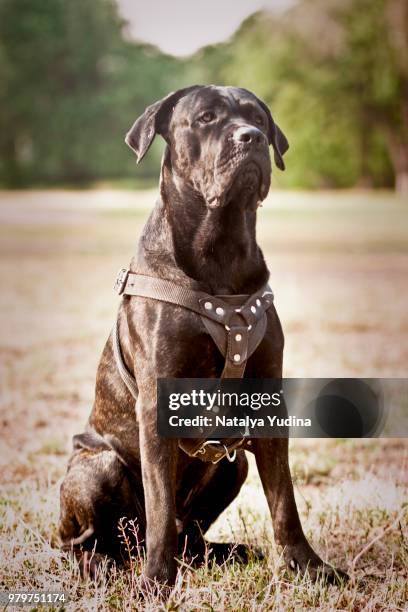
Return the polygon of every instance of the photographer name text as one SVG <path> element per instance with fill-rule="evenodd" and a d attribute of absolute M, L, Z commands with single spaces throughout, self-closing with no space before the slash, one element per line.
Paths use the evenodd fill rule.
<path fill-rule="evenodd" d="M 177 415 L 171 415 L 168 420 L 170 427 L 229 427 L 234 428 L 239 427 L 243 427 L 251 429 L 268 426 L 269 427 L 312 427 L 311 419 L 296 417 L 291 415 L 284 418 L 277 417 L 276 415 L 266 417 L 266 420 L 262 418 L 251 417 L 247 415 L 243 417 L 227 417 L 222 415 L 208 416 L 199 415 L 192 417 L 181 417 Z"/>

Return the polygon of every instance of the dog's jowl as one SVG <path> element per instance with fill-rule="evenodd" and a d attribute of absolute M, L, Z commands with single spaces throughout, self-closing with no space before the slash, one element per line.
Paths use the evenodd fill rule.
<path fill-rule="evenodd" d="M 91 574 L 104 557 L 121 562 L 121 551 L 118 524 L 120 517 L 134 518 L 147 553 L 146 584 L 151 578 L 170 585 L 175 581 L 178 554 L 182 551 L 198 563 L 204 556 L 206 544 L 203 535 L 238 493 L 247 475 L 247 463 L 242 440 L 231 449 L 217 459 L 180 440 L 159 438 L 156 429 L 156 378 L 194 378 L 242 376 L 254 378 L 278 378 L 282 377 L 283 333 L 272 300 L 264 299 L 270 276 L 255 235 L 257 208 L 269 191 L 271 172 L 270 145 L 276 166 L 283 171 L 288 142 L 264 103 L 247 90 L 229 87 L 193 86 L 171 94 L 147 108 L 127 134 L 126 141 L 141 162 L 157 133 L 167 142 L 162 162 L 159 198 L 147 222 L 128 271 L 119 280 L 119 293 L 123 293 L 117 325 L 106 343 L 97 372 L 95 401 L 84 433 L 74 437 L 74 449 L 61 490 L 60 536 L 64 547 L 73 549 L 84 564 L 92 557 Z M 254 439 L 248 448 L 254 455 L 271 514 L 276 542 L 282 546 L 288 567 L 317 575 L 321 571 L 329 580 L 341 574 L 322 561 L 306 540 L 298 515 L 288 463 L 288 441 L 284 439 Z M 246 345 L 245 352 L 221 350 L 227 322 L 216 317 L 226 317 L 236 298 L 243 303 L 255 294 L 255 304 L 241 313 L 242 333 L 233 335 Z M 218 561 L 229 556 L 233 544 L 211 544 L 209 549 Z M 244 562 L 248 552 L 243 545 L 237 545 L 234 553 Z M 225 295 L 225 308 L 216 301 Z M 138 289 L 131 290 L 131 277 Z M 95 549 L 96 555 L 85 554 Z"/>

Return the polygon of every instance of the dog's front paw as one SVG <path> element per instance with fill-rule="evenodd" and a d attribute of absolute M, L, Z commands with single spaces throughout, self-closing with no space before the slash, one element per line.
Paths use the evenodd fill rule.
<path fill-rule="evenodd" d="M 326 563 L 316 554 L 310 546 L 301 545 L 297 546 L 287 546 L 284 550 L 284 556 L 287 567 L 292 571 L 299 572 L 304 575 L 308 575 L 313 581 L 322 580 L 327 583 L 341 585 L 350 578 L 344 571 L 337 569 Z"/>
<path fill-rule="evenodd" d="M 165 580 L 160 581 L 157 577 L 153 578 L 149 577 L 147 573 L 143 573 L 140 577 L 140 594 L 143 598 L 149 596 L 156 598 L 160 600 L 167 600 L 169 597 L 172 590 L 172 586 Z"/>
<path fill-rule="evenodd" d="M 141 583 L 142 591 L 154 594 L 158 596 L 161 595 L 167 596 L 171 590 L 175 582 L 177 571 L 177 566 L 175 557 L 167 555 L 162 555 L 148 559 L 145 569 L 141 577 Z"/>

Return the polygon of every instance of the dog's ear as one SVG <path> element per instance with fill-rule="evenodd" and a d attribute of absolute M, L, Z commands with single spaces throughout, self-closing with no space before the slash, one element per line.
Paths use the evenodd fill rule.
<path fill-rule="evenodd" d="M 150 147 L 156 134 L 161 134 L 166 140 L 168 126 L 172 111 L 179 100 L 191 92 L 201 87 L 200 85 L 196 85 L 178 90 L 169 94 L 164 98 L 147 107 L 143 114 L 137 119 L 125 137 L 125 143 L 137 154 L 137 164 L 141 161 Z"/>
<path fill-rule="evenodd" d="M 268 118 L 268 134 L 269 144 L 272 145 L 274 152 L 274 159 L 277 166 L 281 171 L 285 170 L 285 164 L 283 160 L 283 156 L 289 148 L 289 144 L 287 138 L 277 124 L 273 120 L 270 110 L 262 101 L 258 99 L 258 102 L 266 113 Z"/>
<path fill-rule="evenodd" d="M 281 171 L 285 170 L 285 164 L 283 158 L 283 156 L 289 148 L 289 144 L 287 138 L 277 124 L 273 122 L 274 127 L 272 139 L 271 143 L 274 150 L 274 156 L 275 162 L 277 166 Z"/>

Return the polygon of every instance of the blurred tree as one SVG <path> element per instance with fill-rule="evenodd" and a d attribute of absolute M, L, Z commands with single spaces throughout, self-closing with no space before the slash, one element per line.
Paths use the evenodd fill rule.
<path fill-rule="evenodd" d="M 5 177 L 12 185 L 28 180 L 61 179 L 74 182 L 88 179 L 91 173 L 89 159 L 101 154 L 101 146 L 94 141 L 97 130 L 103 138 L 105 122 L 110 122 L 109 111 L 103 96 L 105 85 L 110 76 L 112 59 L 121 44 L 119 23 L 112 3 L 107 1 L 96 4 L 89 0 L 80 1 L 44 0 L 40 3 L 33 0 L 0 0 L 0 67 L 2 80 L 0 145 Z"/>
<path fill-rule="evenodd" d="M 338 59 L 339 75 L 339 85 L 343 90 L 343 98 L 347 97 L 352 111 L 357 115 L 360 126 L 362 142 L 369 143 L 372 135 L 377 133 L 381 135 L 386 146 L 393 166 L 396 190 L 402 193 L 408 193 L 408 2 L 404 0 L 358 0 L 358 2 L 347 2 L 339 7 L 335 13 L 343 29 L 344 44 Z"/>
<path fill-rule="evenodd" d="M 36 182 L 53 182 L 82 183 L 92 179 L 118 177 L 134 173 L 134 160 L 124 144 L 124 134 L 144 107 L 158 96 L 163 95 L 171 88 L 177 60 L 162 55 L 153 48 L 124 41 L 122 34 L 123 23 L 117 14 L 116 3 L 112 0 L 18 0 L 0 0 L 0 77 L 2 84 L 0 95 L 0 178 L 11 187 Z M 144 175 L 155 171 L 157 166 L 157 155 L 146 162 Z"/>
<path fill-rule="evenodd" d="M 246 20 L 229 42 L 201 49 L 194 57 L 181 60 L 164 55 L 152 46 L 133 43 L 126 37 L 126 26 L 118 15 L 115 0 L 0 0 L 0 182 L 13 186 L 36 183 L 83 183 L 88 181 L 136 176 L 147 178 L 157 174 L 162 144 L 158 138 L 136 175 L 133 157 L 123 143 L 124 134 L 144 108 L 170 91 L 192 83 L 230 84 L 250 88 L 268 103 L 291 145 L 287 157 L 289 172 L 274 176 L 280 186 L 301 187 L 349 187 L 354 185 L 391 186 L 394 182 L 400 192 L 408 191 L 408 0 L 300 0 L 287 12 L 278 16 L 259 12 Z"/>
<path fill-rule="evenodd" d="M 322 102 L 336 76 L 329 65 L 321 61 L 322 50 L 303 38 L 297 30 L 297 23 L 303 22 L 297 6 L 296 12 L 279 19 L 260 13 L 252 16 L 244 23 L 231 42 L 229 51 L 221 70 L 221 81 L 231 82 L 252 90 L 269 105 L 277 122 L 288 137 L 290 147 L 286 159 L 290 171 L 284 174 L 276 173 L 275 180 L 280 186 L 327 187 L 345 187 L 353 185 L 358 178 L 353 131 L 350 127 L 350 116 L 339 116 L 335 107 Z"/>
<path fill-rule="evenodd" d="M 221 81 L 233 82 L 253 90 L 268 102 L 291 143 L 287 158 L 290 172 L 277 178 L 281 185 L 316 187 L 381 186 L 395 184 L 399 193 L 408 191 L 408 3 L 404 0 L 301 0 L 290 10 L 278 18 L 260 13 L 249 18 L 241 27 L 223 53 L 224 64 L 214 72 Z"/>

